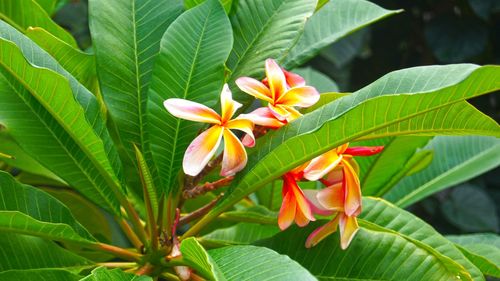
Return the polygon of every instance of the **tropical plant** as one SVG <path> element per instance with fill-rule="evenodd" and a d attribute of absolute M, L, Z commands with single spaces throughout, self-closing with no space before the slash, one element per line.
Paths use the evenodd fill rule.
<path fill-rule="evenodd" d="M 89 0 L 89 22 L 92 39 L 92 50 L 80 50 L 74 37 L 50 18 L 67 0 L 5 0 L 0 2 L 0 170 L 0 280 L 443 280 L 485 280 L 485 275 L 500 278 L 499 237 L 493 233 L 446 237 L 403 208 L 437 192 L 492 169 L 500 164 L 500 125 L 468 103 L 467 99 L 500 90 L 500 67 L 463 64 L 418 67 L 393 71 L 354 93 L 339 93 L 334 82 L 313 68 L 299 68 L 326 47 L 368 25 L 402 11 L 387 10 L 365 0 L 105 0 Z"/>

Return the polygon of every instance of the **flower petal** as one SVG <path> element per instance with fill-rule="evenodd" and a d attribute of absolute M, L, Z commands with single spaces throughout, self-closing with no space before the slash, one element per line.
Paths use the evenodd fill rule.
<path fill-rule="evenodd" d="M 331 186 L 335 184 L 342 183 L 343 181 L 344 174 L 343 173 L 343 167 L 342 167 L 339 165 L 329 172 L 324 178 L 320 179 L 320 181 L 326 186 Z"/>
<path fill-rule="evenodd" d="M 239 139 L 228 129 L 224 129 L 223 136 L 224 134 L 224 153 L 222 163 L 221 176 L 229 176 L 233 175 L 244 168 L 247 162 L 247 155 L 243 145 Z"/>
<path fill-rule="evenodd" d="M 314 105 L 319 100 L 320 96 L 318 92 L 314 87 L 308 86 L 302 86 L 300 87 L 296 87 L 290 89 L 279 98 L 276 102 L 280 104 L 292 106 L 304 107 L 308 107 Z"/>
<path fill-rule="evenodd" d="M 248 77 L 241 77 L 235 80 L 235 82 L 240 89 L 244 92 L 255 97 L 255 98 L 266 101 L 272 103 L 274 102 L 270 89 L 265 85 L 259 81 L 255 79 Z"/>
<path fill-rule="evenodd" d="M 282 70 L 278 64 L 272 59 L 267 59 L 265 63 L 265 68 L 267 79 L 268 84 L 271 91 L 273 102 L 279 99 L 281 95 L 285 93 L 287 89 L 285 76 Z"/>
<path fill-rule="evenodd" d="M 221 93 L 221 121 L 223 124 L 230 120 L 234 114 L 242 105 L 232 99 L 232 94 L 227 84 L 225 84 Z"/>
<path fill-rule="evenodd" d="M 310 181 L 314 181 L 320 179 L 336 167 L 341 161 L 343 157 L 337 153 L 336 149 L 333 149 L 313 159 L 306 169 L 304 171 L 304 177 Z"/>
<path fill-rule="evenodd" d="M 293 193 L 297 204 L 298 209 L 297 211 L 298 213 L 300 209 L 301 214 L 307 219 L 311 221 L 315 221 L 315 219 L 312 213 L 310 205 L 304 194 L 300 188 L 297 184 L 295 180 L 291 175 L 287 174 L 286 173 L 283 177 L 283 178 L 286 183 L 290 188 L 290 189 Z"/>
<path fill-rule="evenodd" d="M 292 72 L 286 71 L 286 70 L 282 68 L 283 71 L 285 75 L 286 81 L 289 87 L 291 88 L 301 86 L 305 86 L 306 82 L 305 82 L 304 78 L 297 74 Z"/>
<path fill-rule="evenodd" d="M 286 119 L 287 119 L 288 122 L 290 122 L 302 116 L 302 114 L 293 107 L 292 106 L 282 105 L 278 105 L 278 107 L 285 109 L 289 114 Z"/>
<path fill-rule="evenodd" d="M 255 138 L 253 134 L 253 131 L 254 125 L 252 121 L 247 119 L 243 119 L 239 117 L 237 119 L 231 120 L 226 124 L 226 128 L 230 129 L 234 129 L 242 131 L 246 134 L 244 138 L 245 141 L 243 143 L 245 146 L 252 147 L 255 145 Z"/>
<path fill-rule="evenodd" d="M 354 170 L 354 169 L 348 161 L 342 161 L 342 165 L 344 166 L 344 186 L 346 194 L 345 197 L 345 213 L 349 216 L 351 216 L 359 214 L 361 210 L 362 198 L 359 179 L 357 175 Z"/>
<path fill-rule="evenodd" d="M 346 149 L 344 153 L 347 154 L 355 156 L 369 156 L 377 154 L 381 152 L 384 148 L 384 146 L 373 146 L 369 147 L 365 146 L 362 146 L 358 147 L 350 147 Z"/>
<path fill-rule="evenodd" d="M 238 119 L 244 119 L 251 120 L 254 124 L 270 128 L 277 128 L 281 127 L 286 124 L 285 122 L 281 122 L 276 118 L 268 107 L 261 107 L 247 114 L 243 114 L 239 115 Z"/>
<path fill-rule="evenodd" d="M 327 216 L 331 215 L 335 212 L 324 208 L 318 200 L 317 197 L 319 190 L 305 189 L 303 192 L 306 198 L 310 204 L 310 207 L 313 213 L 314 214 L 318 214 L 323 216 Z"/>
<path fill-rule="evenodd" d="M 339 211 L 344 211 L 345 197 L 345 193 L 343 188 L 342 183 L 339 183 L 334 185 L 330 186 L 319 191 L 317 195 L 317 200 L 323 208 L 330 210 Z"/>
<path fill-rule="evenodd" d="M 188 100 L 175 98 L 172 98 L 164 101 L 164 105 L 167 110 L 173 115 L 180 118 L 192 121 L 216 124 L 220 124 L 221 117 L 212 109 L 204 105 L 194 102 Z"/>
<path fill-rule="evenodd" d="M 277 106 L 275 106 L 270 103 L 269 102 L 268 107 L 275 118 L 282 122 L 286 121 L 290 114 L 286 109 L 279 105 Z"/>
<path fill-rule="evenodd" d="M 283 189 L 284 195 L 282 204 L 279 212 L 278 219 L 278 223 L 280 230 L 284 230 L 290 226 L 294 220 L 296 211 L 296 202 L 292 192 L 290 190 L 286 190 L 287 188 L 285 183 L 284 182 Z"/>
<path fill-rule="evenodd" d="M 359 229 L 359 225 L 358 225 L 356 217 L 352 216 L 347 216 L 344 214 L 340 214 L 339 224 L 340 228 L 341 240 L 341 247 L 344 251 L 348 247 L 355 235 Z"/>
<path fill-rule="evenodd" d="M 183 161 L 183 169 L 186 174 L 191 176 L 195 176 L 199 174 L 210 160 L 215 153 L 217 149 L 220 144 L 223 134 L 223 129 L 220 125 L 215 125 L 210 128 L 201 134 L 191 142 L 185 153 Z"/>
<path fill-rule="evenodd" d="M 331 234 L 335 232 L 339 223 L 339 219 L 340 215 L 337 215 L 336 217 L 324 225 L 318 228 L 311 233 L 308 237 L 305 244 L 305 247 L 308 248 L 314 247 L 316 245 Z"/>

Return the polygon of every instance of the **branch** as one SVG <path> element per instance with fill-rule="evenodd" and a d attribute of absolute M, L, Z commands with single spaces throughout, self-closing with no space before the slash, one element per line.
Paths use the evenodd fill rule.
<path fill-rule="evenodd" d="M 204 215 L 210 211 L 224 195 L 222 192 L 220 195 L 219 195 L 214 199 L 210 202 L 204 206 L 182 217 L 179 221 L 179 225 L 184 225 Z"/>
<path fill-rule="evenodd" d="M 229 176 L 221 179 L 214 182 L 207 182 L 203 185 L 199 185 L 193 188 L 188 190 L 184 190 L 183 195 L 184 199 L 190 199 L 214 190 L 218 188 L 226 186 L 230 184 L 234 178 L 233 176 Z"/>

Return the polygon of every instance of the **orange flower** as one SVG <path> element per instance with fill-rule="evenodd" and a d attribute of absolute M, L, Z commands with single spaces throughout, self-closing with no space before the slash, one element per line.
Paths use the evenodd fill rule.
<path fill-rule="evenodd" d="M 347 143 L 322 155 L 312 160 L 304 170 L 304 177 L 309 180 L 321 180 L 327 187 L 319 191 L 315 191 L 310 195 L 314 196 L 321 207 L 327 210 L 334 211 L 338 213 L 333 220 L 313 232 L 308 238 L 306 242 L 306 247 L 311 247 L 315 245 L 330 234 L 336 231 L 338 225 L 340 226 L 341 242 L 341 248 L 346 249 L 352 240 L 359 227 L 357 223 L 356 217 L 361 212 L 362 204 L 362 197 L 359 178 L 358 179 L 357 165 L 352 157 L 355 156 L 366 156 L 373 155 L 382 151 L 383 146 L 371 147 L 357 147 L 349 148 Z"/>
<path fill-rule="evenodd" d="M 210 108 L 198 103 L 182 99 L 173 98 L 165 101 L 164 105 L 169 112 L 176 117 L 192 121 L 214 124 L 210 128 L 194 139 L 187 149 L 183 161 L 183 170 L 188 175 L 195 176 L 199 174 L 207 164 L 216 152 L 223 138 L 224 140 L 224 147 L 221 176 L 230 176 L 243 169 L 247 162 L 247 155 L 242 142 L 230 131 L 233 129 L 242 131 L 248 135 L 249 140 L 244 143 L 248 146 L 253 146 L 255 142 L 252 131 L 253 129 L 253 124 L 250 120 L 242 118 L 231 119 L 235 113 L 242 105 L 232 99 L 231 93 L 226 83 L 221 94 L 221 116 Z"/>
<path fill-rule="evenodd" d="M 294 107 L 308 107 L 316 103 L 319 99 L 319 94 L 314 87 L 306 86 L 303 78 L 296 74 L 285 71 L 272 59 L 267 59 L 265 63 L 266 77 L 263 83 L 255 79 L 248 77 L 241 77 L 236 80 L 237 86 L 243 91 L 261 100 L 268 102 L 267 107 L 260 108 L 248 114 L 242 116 L 251 120 L 257 125 L 259 125 L 273 128 L 277 128 L 301 116 L 301 113 L 297 111 Z"/>

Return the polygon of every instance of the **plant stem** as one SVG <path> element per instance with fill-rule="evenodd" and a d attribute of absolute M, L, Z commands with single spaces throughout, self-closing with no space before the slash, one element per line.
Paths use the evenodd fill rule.
<path fill-rule="evenodd" d="M 174 281 L 180 281 L 181 279 L 174 274 L 173 274 L 169 272 L 164 272 L 160 274 L 161 276 L 162 277 L 167 280 Z"/>
<path fill-rule="evenodd" d="M 139 252 L 140 252 L 143 246 L 143 243 L 141 242 L 128 223 L 124 218 L 116 218 L 116 220 L 125 234 L 129 240 Z"/>
<path fill-rule="evenodd" d="M 97 263 L 98 266 L 102 266 L 110 268 L 129 268 L 133 267 L 137 265 L 137 263 L 133 262 L 106 262 L 102 263 Z"/>
<path fill-rule="evenodd" d="M 124 197 L 123 196 L 123 200 L 120 200 L 122 205 L 130 220 L 135 230 L 135 232 L 143 244 L 143 245 L 147 245 L 148 239 L 147 240 L 147 235 L 143 226 L 141 222 L 140 218 L 138 214 L 129 201 Z"/>
<path fill-rule="evenodd" d="M 217 196 L 217 197 L 207 204 L 183 217 L 181 217 L 179 221 L 179 225 L 184 225 L 204 215 L 210 211 L 224 195 L 222 192 L 221 194 Z"/>
<path fill-rule="evenodd" d="M 135 273 L 137 275 L 146 275 L 150 273 L 154 270 L 154 266 L 149 263 L 146 263 L 146 264 L 139 268 Z"/>
<path fill-rule="evenodd" d="M 92 249 L 109 253 L 115 256 L 129 261 L 133 261 L 137 262 L 141 260 L 142 256 L 138 253 L 133 252 L 126 249 L 111 245 L 98 242 L 100 243 L 91 244 L 87 246 Z"/>
<path fill-rule="evenodd" d="M 229 176 L 218 180 L 214 182 L 207 182 L 203 185 L 199 185 L 193 188 L 188 190 L 184 190 L 183 195 L 184 198 L 187 199 L 193 198 L 206 193 L 210 191 L 212 191 L 218 188 L 226 186 L 230 184 L 234 178 L 233 176 Z"/>

